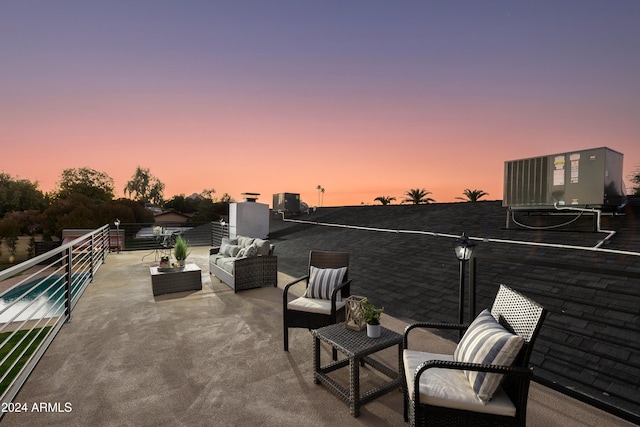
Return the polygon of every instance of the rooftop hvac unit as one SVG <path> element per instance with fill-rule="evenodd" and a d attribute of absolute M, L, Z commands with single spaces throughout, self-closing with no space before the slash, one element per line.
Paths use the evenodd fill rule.
<path fill-rule="evenodd" d="M 300 193 L 280 193 L 276 194 L 273 194 L 273 212 L 283 212 L 286 214 L 299 214 L 301 210 Z"/>
<path fill-rule="evenodd" d="M 572 206 L 614 209 L 624 204 L 626 200 L 622 174 L 623 154 L 607 148 L 599 148 L 509 161 L 505 161 L 503 206 L 518 209 L 547 209 L 556 206 Z"/>

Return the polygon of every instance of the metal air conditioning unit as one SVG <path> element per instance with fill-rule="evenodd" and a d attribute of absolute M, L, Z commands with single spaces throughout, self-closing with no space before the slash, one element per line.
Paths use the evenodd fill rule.
<path fill-rule="evenodd" d="M 505 161 L 503 206 L 513 209 L 552 209 L 556 206 L 561 207 L 566 206 L 585 207 L 614 210 L 626 202 L 623 180 L 623 154 L 605 147 L 509 161 Z"/>

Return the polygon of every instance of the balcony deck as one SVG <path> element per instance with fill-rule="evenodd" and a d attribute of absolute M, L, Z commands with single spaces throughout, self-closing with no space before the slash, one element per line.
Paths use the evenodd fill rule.
<path fill-rule="evenodd" d="M 308 331 L 300 329 L 290 330 L 290 353 L 283 352 L 281 325 L 282 286 L 289 278 L 281 273 L 278 288 L 262 288 L 234 294 L 230 288 L 208 275 L 207 248 L 194 248 L 189 259 L 202 269 L 203 290 L 153 297 L 149 269 L 154 263 L 152 257 L 142 258 L 145 252 L 124 252 L 110 255 L 76 306 L 71 322 L 64 326 L 14 401 L 26 404 L 27 413 L 7 413 L 2 420 L 2 426 L 22 426 L 65 425 L 70 426 L 173 425 L 255 425 L 288 426 L 306 425 L 329 426 L 404 426 L 401 391 L 393 392 L 363 406 L 359 418 L 352 418 L 346 405 L 324 387 L 313 383 L 312 338 Z M 533 382 L 530 392 L 528 414 L 528 426 L 632 426 L 627 422 Z M 424 331 L 422 345 L 432 351 L 451 351 L 455 344 Z M 406 324 L 383 314 L 382 325 L 401 333 Z M 379 358 L 395 367 L 395 349 L 379 353 Z M 381 379 L 365 368 L 363 388 Z M 348 381 L 346 372 L 337 372 L 336 376 Z M 328 360 L 331 352 L 325 348 L 322 356 Z"/>

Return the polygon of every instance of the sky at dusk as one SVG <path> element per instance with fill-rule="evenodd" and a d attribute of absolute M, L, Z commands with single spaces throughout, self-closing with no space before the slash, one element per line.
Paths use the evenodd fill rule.
<path fill-rule="evenodd" d="M 325 188 L 323 206 L 374 204 L 376 196 L 392 196 L 399 202 L 410 188 L 425 188 L 437 202 L 452 202 L 467 188 L 488 191 L 487 200 L 503 199 L 504 161 L 606 146 L 624 154 L 624 178 L 640 168 L 640 2 L 634 0 L 470 1 L 378 1 L 374 0 L 284 1 L 144 1 L 0 0 L 0 172 L 37 182 L 42 191 L 53 191 L 64 168 L 90 167 L 113 177 L 118 198 L 139 165 L 166 184 L 165 198 L 215 188 L 217 197 L 226 192 L 239 201 L 243 192 L 262 193 L 258 201 L 271 204 L 272 193 L 297 192 L 311 206 L 319 204 L 318 184 Z"/>

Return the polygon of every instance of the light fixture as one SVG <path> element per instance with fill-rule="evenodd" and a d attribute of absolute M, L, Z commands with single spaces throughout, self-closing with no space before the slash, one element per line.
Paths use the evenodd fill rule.
<path fill-rule="evenodd" d="M 114 222 L 114 224 L 116 227 L 117 231 L 116 235 L 117 247 L 117 252 L 120 253 L 120 239 L 119 226 L 121 222 L 120 221 L 117 217 Z"/>
<path fill-rule="evenodd" d="M 454 251 L 460 265 L 459 288 L 459 323 L 463 325 L 464 319 L 464 292 L 465 270 L 465 263 L 471 259 L 476 244 L 468 238 L 463 231 L 463 235 L 454 242 Z M 471 306 L 475 300 L 475 289 L 471 289 L 472 282 L 470 285 L 469 294 L 470 302 L 470 316 L 473 316 L 473 309 Z M 460 338 L 462 335 L 462 331 L 460 331 Z"/>
<path fill-rule="evenodd" d="M 456 240 L 454 246 L 454 250 L 457 258 L 461 261 L 467 261 L 471 258 L 473 251 L 475 247 L 475 243 L 472 241 L 463 233 L 461 237 Z"/>

